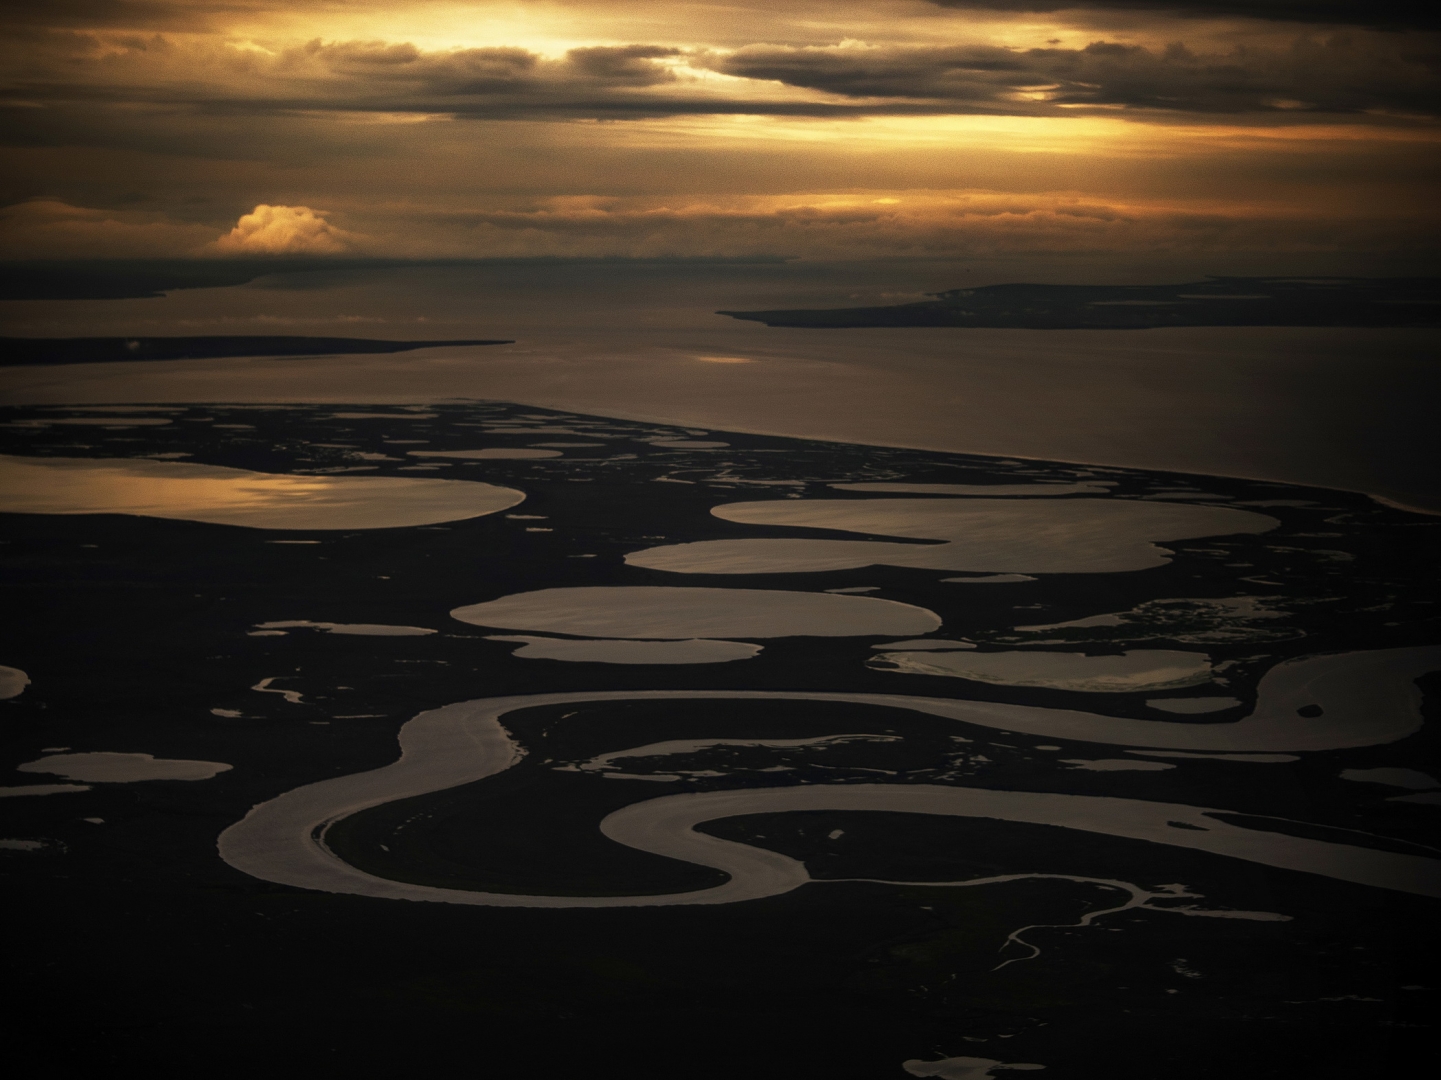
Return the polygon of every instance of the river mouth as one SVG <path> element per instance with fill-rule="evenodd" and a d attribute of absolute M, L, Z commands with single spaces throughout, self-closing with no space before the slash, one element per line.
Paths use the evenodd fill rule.
<path fill-rule="evenodd" d="M 986 748 L 1014 750 L 1010 781 L 992 769 L 980 784 L 965 777 L 993 757 L 953 746 L 979 740 L 950 733 L 935 747 L 934 717 L 955 722 L 950 731 L 1073 724 L 1068 714 L 920 698 L 826 692 L 702 691 L 615 691 L 549 694 L 474 700 L 423 713 L 400 729 L 401 760 L 385 768 L 310 784 L 259 805 L 220 836 L 220 855 L 239 870 L 273 882 L 357 895 L 480 906 L 593 907 L 727 904 L 783 895 L 815 880 L 804 863 L 767 848 L 709 838 L 697 827 L 727 817 L 803 811 L 869 811 L 1001 820 L 1166 845 L 1386 889 L 1441 898 L 1441 864 L 1432 849 L 1362 832 L 1318 840 L 1335 828 L 1146 798 L 1141 779 L 1117 786 L 1109 777 L 1118 772 L 1147 774 L 1153 790 L 1169 793 L 1176 763 L 1130 758 L 1049 758 L 1056 746 L 989 742 Z M 540 706 L 593 706 L 579 722 L 613 737 L 604 706 L 629 700 L 670 706 L 669 730 L 688 705 L 709 698 L 760 716 L 768 705 L 888 705 L 931 724 L 795 738 L 716 736 L 653 741 L 580 759 L 535 758 L 536 766 L 594 783 L 549 793 L 518 767 L 534 756 L 503 721 L 513 712 Z M 1409 676 L 1438 661 L 1434 649 L 1318 656 L 1291 664 L 1305 693 L 1345 716 L 1350 695 L 1402 704 Z M 657 861 L 576 847 L 575 808 L 603 791 L 605 781 L 665 785 L 660 797 L 616 800 L 598 823 L 601 835 L 635 851 L 721 872 L 725 880 L 700 888 L 656 889 Z M 1269 675 L 1260 688 L 1253 726 L 1303 742 L 1311 735 L 1276 722 L 1275 713 L 1293 703 L 1294 687 Z M 517 889 L 517 874 L 563 848 L 579 858 L 561 890 Z M 564 726 L 587 711 L 574 707 L 541 734 L 543 753 L 565 752 Z M 598 878 L 602 865 L 611 876 L 639 875 L 645 884 L 622 891 Z M 480 867 L 503 883 L 498 889 L 461 883 Z M 1163 895 L 1129 882 L 1119 883 L 1142 906 Z M 1286 914 L 1197 911 L 1206 916 L 1286 920 Z M 530 788 L 528 813 L 506 797 L 516 788 Z M 990 883 L 970 878 L 937 882 L 952 889 Z M 1294 761 L 1295 755 L 1257 755 L 1261 765 Z M 520 843 L 533 818 L 544 822 L 539 835 Z M 1387 671 L 1391 686 L 1377 686 L 1363 675 Z M 869 874 L 851 881 L 914 885 Z M 1234 765 L 1239 755 L 1205 755 Z M 328 838 L 336 830 L 350 858 Z"/>

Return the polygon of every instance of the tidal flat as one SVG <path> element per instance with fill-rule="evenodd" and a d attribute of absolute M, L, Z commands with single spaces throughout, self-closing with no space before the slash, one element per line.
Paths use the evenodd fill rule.
<path fill-rule="evenodd" d="M 2 460 L 32 478 L 0 511 L 7 593 L 24 617 L 0 628 L 5 748 L 0 864 L 26 922 L 10 963 L 27 992 L 25 1028 L 75 1062 L 153 1060 L 163 1072 L 221 1044 L 247 1067 L 283 1042 L 298 1069 L 401 1069 L 421 1043 L 445 1055 L 485 1041 L 490 1068 L 523 1076 L 542 1045 L 554 1075 L 594 1068 L 595 1047 L 623 1042 L 634 1077 L 773 1077 L 872 1078 L 1024 1062 L 1057 1077 L 1124 1079 L 1357 1075 L 1430 1039 L 1436 912 L 1441 520 L 1347 492 L 1267 481 L 748 434 L 493 402 L 165 405 L 141 402 L 94 409 L 27 405 L 0 414 Z M 725 545 L 723 562 L 659 557 L 710 545 Z M 121 476 L 106 500 L 69 477 Z"/>

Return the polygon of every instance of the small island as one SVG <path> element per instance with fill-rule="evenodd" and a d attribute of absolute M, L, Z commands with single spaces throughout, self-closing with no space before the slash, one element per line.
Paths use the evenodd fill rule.
<path fill-rule="evenodd" d="M 1102 286 L 1076 285 L 1002 284 L 932 293 L 934 299 L 902 305 L 852 308 L 716 312 L 739 319 L 757 321 L 773 327 L 819 328 L 950 327 L 1038 329 L 1138 329 L 1207 326 L 1426 327 L 1441 326 L 1441 278 L 1333 278 L 1211 277 L 1182 285 Z"/>

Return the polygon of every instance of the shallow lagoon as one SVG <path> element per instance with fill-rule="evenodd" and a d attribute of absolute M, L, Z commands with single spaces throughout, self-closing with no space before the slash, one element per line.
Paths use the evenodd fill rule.
<path fill-rule="evenodd" d="M 671 639 L 717 637 L 857 636 L 908 635 L 937 629 L 941 620 L 928 610 L 891 601 L 866 597 L 774 590 L 628 586 L 552 589 L 514 595 L 453 609 L 452 618 L 476 625 L 590 636 Z"/>
<path fill-rule="evenodd" d="M 182 462 L 119 458 L 6 457 L 0 464 L 0 512 L 54 514 L 129 514 L 267 529 L 317 529 L 328 530 L 390 528 L 432 524 L 491 514 L 518 504 L 525 496 L 519 491 L 486 484 L 429 479 L 263 474 L 244 470 Z"/>
<path fill-rule="evenodd" d="M 487 640 L 523 644 L 512 655 L 525 659 L 539 659 L 572 662 L 639 665 L 710 664 L 749 659 L 762 651 L 763 647 L 743 642 L 701 639 L 660 640 L 592 639 L 581 640 L 524 636 L 489 635 Z"/>
<path fill-rule="evenodd" d="M 1136 650 L 1116 656 L 1089 656 L 1085 654 L 1045 651 L 1023 652 L 952 652 L 889 650 L 869 662 L 872 667 L 904 673 L 939 675 L 1012 686 L 1026 686 L 1094 693 L 1128 693 L 1176 689 L 1211 682 L 1213 672 L 1206 654 L 1164 650 Z"/>
<path fill-rule="evenodd" d="M 1088 499 L 995 501 L 981 498 L 893 499 L 771 501 L 724 504 L 711 510 L 716 517 L 729 522 L 903 537 L 941 543 L 913 544 L 801 538 L 716 540 L 649 549 L 626 556 L 632 565 L 678 573 L 781 573 L 832 571 L 878 564 L 953 571 L 1013 573 L 1107 573 L 1148 569 L 1168 562 L 1168 552 L 1155 542 L 1271 531 L 1278 523 L 1273 517 L 1229 508 L 1149 504 L 1133 501 Z"/>
<path fill-rule="evenodd" d="M 344 636 L 406 637 L 431 635 L 438 632 L 428 628 L 382 624 L 320 622 L 309 620 L 280 620 L 255 624 L 257 631 L 266 632 L 284 631 L 291 629 L 312 629 Z"/>
<path fill-rule="evenodd" d="M 0 699 L 7 699 L 15 697 L 22 693 L 31 680 L 26 673 L 16 668 L 5 666 L 0 666 Z"/>
<path fill-rule="evenodd" d="M 172 780 L 191 781 L 209 779 L 232 768 L 229 764 L 207 761 L 160 759 L 145 753 L 86 752 L 54 754 L 17 766 L 17 771 L 57 775 L 69 780 L 90 783 L 128 783 L 156 780 Z"/>

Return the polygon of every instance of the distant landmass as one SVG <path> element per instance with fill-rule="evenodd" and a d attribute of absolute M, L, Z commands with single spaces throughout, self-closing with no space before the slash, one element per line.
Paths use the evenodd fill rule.
<path fill-rule="evenodd" d="M 168 360 L 255 356 L 293 356 L 362 353 L 392 353 L 432 347 L 510 344 L 511 340 L 485 339 L 404 341 L 329 337 L 283 336 L 196 336 L 180 337 L 0 338 L 0 366 L 49 365 L 146 360 Z"/>
<path fill-rule="evenodd" d="M 566 264 L 603 264 L 609 262 L 692 265 L 771 265 L 789 261 L 781 256 L 693 257 L 634 259 L 530 257 L 465 259 L 396 259 L 334 256 L 312 257 L 284 255 L 230 258 L 192 258 L 19 260 L 0 261 L 0 300 L 60 300 L 161 298 L 169 291 L 232 287 L 274 275 L 337 274 L 400 268 L 561 265 Z"/>
<path fill-rule="evenodd" d="M 106 299 L 157 298 L 172 290 L 237 286 L 273 274 L 371 269 L 402 265 L 404 260 L 280 257 L 190 259 L 174 258 L 138 259 L 32 260 L 0 263 L 0 300 Z"/>
<path fill-rule="evenodd" d="M 933 300 L 894 306 L 848 308 L 718 312 L 738 319 L 758 321 L 774 327 L 837 328 L 890 327 L 952 327 L 1054 329 L 1136 329 L 1203 326 L 1441 327 L 1441 278 L 1352 278 L 1211 277 L 1203 281 L 1179 285 L 1108 286 L 1007 284 L 935 292 Z"/>

